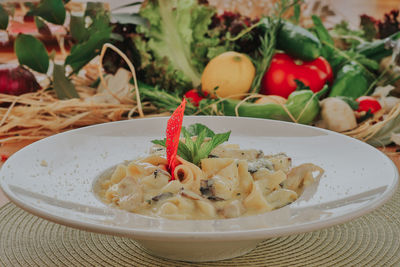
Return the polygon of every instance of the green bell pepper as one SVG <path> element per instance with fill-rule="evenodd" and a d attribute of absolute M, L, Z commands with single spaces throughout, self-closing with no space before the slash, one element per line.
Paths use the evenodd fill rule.
<path fill-rule="evenodd" d="M 278 33 L 277 40 L 277 48 L 283 50 L 288 54 L 296 58 L 306 61 L 310 61 L 315 59 L 321 55 L 322 45 L 318 38 L 312 33 L 304 28 L 293 24 L 287 21 L 282 21 L 282 26 Z"/>
<path fill-rule="evenodd" d="M 306 124 L 310 124 L 320 112 L 319 97 L 326 91 L 327 87 L 326 88 L 315 94 L 310 90 L 302 90 L 293 92 L 288 98 L 288 99 L 284 106 L 275 103 L 259 104 L 251 103 L 247 102 L 240 104 L 237 110 L 239 116 L 246 117 L 260 118 L 287 121 L 293 121 L 292 117 L 289 116 L 288 111 L 298 123 Z M 222 108 L 224 115 L 231 116 L 236 116 L 236 108 L 240 101 L 228 99 L 222 102 Z"/>
<path fill-rule="evenodd" d="M 350 63 L 345 65 L 341 68 L 337 74 L 336 78 L 329 94 L 329 97 L 344 96 L 354 99 L 366 94 L 372 82 L 372 78 L 368 75 L 363 67 L 358 64 L 354 63 Z"/>

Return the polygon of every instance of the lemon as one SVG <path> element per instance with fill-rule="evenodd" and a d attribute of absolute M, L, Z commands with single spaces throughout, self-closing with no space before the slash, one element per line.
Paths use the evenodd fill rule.
<path fill-rule="evenodd" d="M 254 66 L 250 59 L 245 55 L 234 51 L 230 51 L 221 54 L 211 60 L 206 66 L 203 72 L 201 80 L 202 86 L 202 90 L 209 93 L 212 96 L 216 96 L 224 98 L 232 98 L 239 99 L 244 97 L 246 93 L 248 93 L 251 87 L 256 71 Z"/>

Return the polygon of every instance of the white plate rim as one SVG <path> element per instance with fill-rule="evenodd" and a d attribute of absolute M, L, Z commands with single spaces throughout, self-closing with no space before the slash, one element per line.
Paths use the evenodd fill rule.
<path fill-rule="evenodd" d="M 97 233 L 136 238 L 146 240 L 151 240 L 164 239 L 184 241 L 185 240 L 198 241 L 211 240 L 215 241 L 222 240 L 257 240 L 303 233 L 323 229 L 332 226 L 350 221 L 366 214 L 385 204 L 394 194 L 397 189 L 399 181 L 399 174 L 396 170 L 393 182 L 379 199 L 375 199 L 368 205 L 360 208 L 351 213 L 346 214 L 320 221 L 310 222 L 290 227 L 275 228 L 271 229 L 267 228 L 224 232 L 165 232 L 163 231 L 128 229 L 121 227 L 105 225 L 100 225 L 88 222 L 83 222 L 52 214 L 28 204 L 20 200 L 0 177 L 0 186 L 8 198 L 19 207 L 26 211 L 44 219 L 63 225 L 83 230 Z M 50 138 L 63 135 L 71 134 L 89 128 L 107 124 L 114 124 L 130 122 L 137 120 L 167 119 L 169 117 L 155 117 L 153 118 L 139 118 L 134 120 L 111 122 L 88 126 L 60 133 L 35 142 L 35 144 L 40 144 Z M 339 135 L 343 138 L 347 138 L 362 145 L 369 145 L 361 141 L 335 132 L 306 125 L 297 125 L 300 127 L 308 127 L 313 128 L 331 135 Z M 390 163 L 391 167 L 397 170 L 397 167 L 389 157 L 382 152 L 376 149 L 376 151 L 382 154 Z M 187 118 L 214 118 L 214 116 L 184 116 Z M 9 158 L 17 157 L 28 147 L 24 147 Z M 265 121 L 273 121 L 271 120 L 239 117 L 239 119 Z M 279 121 L 279 123 L 288 124 L 294 123 Z M 7 161 L 0 170 L 7 166 Z"/>

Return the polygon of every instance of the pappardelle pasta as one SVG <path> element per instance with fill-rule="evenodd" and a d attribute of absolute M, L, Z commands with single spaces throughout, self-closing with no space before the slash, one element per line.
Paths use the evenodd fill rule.
<path fill-rule="evenodd" d="M 110 176 L 101 182 L 101 188 L 97 193 L 104 202 L 125 210 L 144 215 L 174 219 L 215 219 L 232 218 L 262 213 L 280 208 L 291 203 L 297 199 L 305 187 L 313 183 L 322 176 L 324 170 L 318 166 L 308 163 L 293 167 L 291 158 L 283 153 L 272 155 L 266 155 L 261 151 L 253 149 L 240 149 L 239 145 L 231 144 L 216 146 L 208 157 L 201 159 L 199 166 L 178 157 L 179 164 L 174 171 L 175 180 L 171 180 L 171 175 L 167 170 L 167 161 L 164 147 L 157 145 L 153 146 L 148 157 L 140 158 L 126 164 L 121 164 L 116 167 Z"/>

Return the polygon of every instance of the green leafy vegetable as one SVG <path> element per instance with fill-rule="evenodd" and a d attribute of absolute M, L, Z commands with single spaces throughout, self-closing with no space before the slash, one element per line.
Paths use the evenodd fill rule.
<path fill-rule="evenodd" d="M 191 154 L 191 153 L 182 141 L 179 141 L 179 144 L 177 154 L 181 157 L 186 160 L 190 158 Z M 164 140 L 152 140 L 151 142 L 154 144 L 166 147 L 166 139 L 162 139 Z"/>
<path fill-rule="evenodd" d="M 2 30 L 6 30 L 9 22 L 9 15 L 8 13 L 0 3 L 0 29 Z"/>
<path fill-rule="evenodd" d="M 141 16 L 137 14 L 123 13 L 115 13 L 117 14 L 112 14 L 111 16 L 113 20 L 120 24 L 126 24 L 143 25 L 143 27 L 146 23 L 146 20 L 141 17 Z"/>
<path fill-rule="evenodd" d="M 216 134 L 210 129 L 206 126 L 198 123 L 188 126 L 188 128 L 182 127 L 182 133 L 185 139 L 185 142 L 180 141 L 178 148 L 178 155 L 184 159 L 196 165 L 200 164 L 201 159 L 207 158 L 213 149 L 219 145 L 229 140 L 230 135 L 231 131 L 224 133 Z M 152 143 L 163 146 L 165 146 L 166 139 L 162 140 L 153 140 Z"/>
<path fill-rule="evenodd" d="M 342 40 L 346 46 L 354 47 L 365 41 L 366 41 L 364 34 L 365 34 L 363 30 L 354 30 L 350 29 L 349 24 L 347 21 L 341 21 L 340 23 L 335 25 L 331 32 L 333 36 Z"/>
<path fill-rule="evenodd" d="M 373 60 L 379 61 L 386 57 L 390 56 L 393 52 L 393 50 L 391 47 L 387 47 L 387 43 L 390 43 L 399 39 L 400 37 L 400 32 L 398 32 L 384 39 L 376 40 L 371 42 L 367 42 L 363 43 L 356 47 L 356 51 L 359 53 L 364 55 L 370 59 L 375 59 Z"/>
<path fill-rule="evenodd" d="M 327 43 L 331 45 L 334 45 L 334 41 L 329 32 L 324 26 L 320 17 L 313 15 L 312 18 L 314 25 L 314 29 L 321 43 Z M 335 51 L 330 47 L 328 46 L 323 45 L 322 48 L 322 56 L 328 60 L 333 56 Z"/>
<path fill-rule="evenodd" d="M 372 59 L 370 59 L 366 57 L 363 55 L 358 54 L 355 52 L 350 52 L 347 54 L 353 53 L 352 58 L 354 60 L 358 61 L 358 63 L 362 65 L 368 69 L 374 71 L 378 71 L 380 66 L 378 62 Z"/>
<path fill-rule="evenodd" d="M 40 34 L 47 36 L 51 36 L 51 32 L 49 28 L 45 22 L 39 17 L 35 16 L 34 20 L 35 22 L 35 24 Z"/>
<path fill-rule="evenodd" d="M 101 2 L 87 2 L 85 11 L 84 13 L 84 17 L 88 17 L 87 16 L 93 19 L 95 19 L 98 13 L 99 14 L 103 14 L 105 11 L 104 4 Z"/>
<path fill-rule="evenodd" d="M 125 8 L 135 6 L 141 5 L 142 3 L 142 1 L 137 1 L 139 2 L 135 2 L 131 3 L 116 7 L 117 8 L 113 8 L 113 11 L 116 10 Z"/>
<path fill-rule="evenodd" d="M 297 25 L 298 23 L 299 25 L 301 13 L 301 8 L 300 3 L 296 3 L 293 7 L 293 16 L 291 18 L 292 22 Z"/>
<path fill-rule="evenodd" d="M 269 66 L 273 56 L 275 52 L 276 44 L 276 39 L 277 33 L 281 25 L 280 19 L 276 21 L 272 20 L 268 18 L 265 18 L 261 20 L 262 25 L 266 28 L 266 33 L 261 39 L 261 45 L 259 49 L 261 60 L 256 60 L 255 63 L 256 70 L 256 74 L 251 86 L 250 92 L 258 92 L 261 87 L 261 82 L 264 75 L 266 71 Z"/>
<path fill-rule="evenodd" d="M 14 50 L 17 56 L 18 60 L 21 65 L 25 65 L 34 70 L 41 73 L 47 73 L 49 65 L 49 56 L 43 43 L 31 35 L 19 34 L 15 41 L 14 46 Z"/>
<path fill-rule="evenodd" d="M 367 15 L 360 15 L 360 27 L 364 30 L 366 38 L 370 40 L 375 39 L 373 38 L 382 39 L 388 37 L 400 31 L 400 9 L 394 9 L 389 12 L 384 14 L 383 19 L 377 19 Z"/>
<path fill-rule="evenodd" d="M 134 43 L 140 52 L 142 59 L 142 63 L 141 68 L 143 72 L 144 81 L 150 84 L 158 84 L 167 90 L 183 90 L 193 86 L 199 86 L 202 72 L 207 60 L 208 49 L 216 46 L 219 42 L 217 36 L 211 37 L 207 34 L 212 16 L 216 13 L 216 9 L 207 5 L 199 4 L 197 0 L 186 0 L 182 1 L 174 0 L 169 1 L 163 0 L 154 0 L 145 2 L 140 11 L 140 16 L 148 21 L 148 25 L 143 25 L 138 27 L 138 31 L 143 36 L 134 36 Z M 147 74 L 151 74 L 151 78 L 146 78 Z"/>
<path fill-rule="evenodd" d="M 323 24 L 321 18 L 315 15 L 313 15 L 312 18 L 314 24 L 315 30 L 320 41 L 324 41 L 331 44 L 334 44 L 334 41 L 330 35 L 328 31 Z"/>
<path fill-rule="evenodd" d="M 359 118 L 357 118 L 357 123 L 361 123 L 367 120 L 368 119 L 373 118 L 374 116 L 372 112 L 370 111 L 372 110 L 368 110 L 364 115 Z"/>
<path fill-rule="evenodd" d="M 65 77 L 65 71 L 64 66 L 56 64 L 54 64 L 53 78 L 54 80 L 54 89 L 59 100 L 60 99 L 64 99 L 79 98 L 79 96 L 72 82 Z"/>
<path fill-rule="evenodd" d="M 71 50 L 71 54 L 67 57 L 65 61 L 66 65 L 70 65 L 75 72 L 77 72 L 99 53 L 100 50 L 104 43 L 106 43 L 109 39 L 110 33 L 111 35 L 111 30 L 104 32 L 99 32 L 91 35 L 88 41 L 81 44 L 74 45 Z"/>
<path fill-rule="evenodd" d="M 140 82 L 139 81 L 138 85 L 142 99 L 141 100 L 150 102 L 159 108 L 165 110 L 172 112 L 181 104 L 182 98 L 178 92 L 168 92 L 144 83 Z M 185 114 L 190 115 L 194 114 L 199 110 L 191 102 L 187 101 L 185 109 Z"/>
<path fill-rule="evenodd" d="M 85 27 L 85 21 L 84 17 L 77 16 L 71 15 L 70 22 L 70 31 L 73 38 L 80 43 L 85 41 L 88 39 L 89 35 L 87 30 Z"/>
<path fill-rule="evenodd" d="M 142 102 L 146 101 L 150 102 L 161 110 L 166 111 L 172 112 L 181 104 L 182 98 L 179 94 L 179 92 L 168 92 L 159 88 L 158 86 L 154 87 L 140 82 L 138 83 L 139 88 Z M 185 115 L 223 115 L 220 108 L 216 107 L 220 101 L 217 99 L 210 99 L 206 98 L 201 100 L 198 107 L 194 106 L 190 101 L 187 101 L 185 111 Z"/>
<path fill-rule="evenodd" d="M 375 61 L 368 58 L 364 55 L 352 49 L 346 51 L 338 48 L 334 45 L 326 41 L 322 41 L 322 44 L 328 49 L 332 50 L 331 56 L 327 58 L 334 72 L 337 72 L 345 65 L 350 63 L 359 65 L 364 71 L 369 78 L 375 79 L 375 74 L 372 72 L 379 68 L 379 64 Z"/>
<path fill-rule="evenodd" d="M 63 25 L 65 20 L 66 15 L 66 11 L 62 0 L 42 0 L 37 7 L 34 7 L 30 10 L 30 14 L 42 17 L 44 19 L 49 22 L 60 25 Z"/>
<path fill-rule="evenodd" d="M 216 134 L 213 131 L 206 126 L 202 124 L 198 123 L 190 125 L 186 128 L 184 126 L 183 131 L 187 131 L 190 136 L 196 136 L 200 134 L 204 129 L 205 131 L 205 137 L 212 137 Z"/>
<path fill-rule="evenodd" d="M 361 15 L 360 18 L 360 26 L 361 28 L 364 32 L 365 39 L 368 41 L 372 41 L 377 35 L 378 34 L 378 30 L 376 28 L 376 20 L 366 15 Z"/>
<path fill-rule="evenodd" d="M 109 22 L 109 17 L 107 13 L 98 13 L 90 26 L 86 30 L 87 34 L 83 32 L 75 33 L 84 41 L 75 45 L 71 48 L 70 55 L 66 58 L 65 65 L 70 65 L 75 73 L 77 72 L 98 54 L 103 45 L 110 40 L 112 29 Z M 75 23 L 80 23 L 77 18 Z M 84 36 L 88 36 L 86 41 Z"/>

